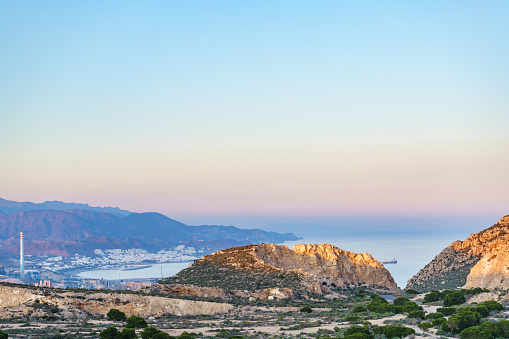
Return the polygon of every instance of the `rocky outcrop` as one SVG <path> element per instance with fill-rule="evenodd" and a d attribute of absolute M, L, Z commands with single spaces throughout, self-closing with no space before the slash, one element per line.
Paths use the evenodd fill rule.
<path fill-rule="evenodd" d="M 408 281 L 407 287 L 423 291 L 434 289 L 463 287 L 468 288 L 478 287 L 492 289 L 509 289 L 509 216 L 505 216 L 493 226 L 480 232 L 471 235 L 464 241 L 455 241 Z"/>
<path fill-rule="evenodd" d="M 488 252 L 484 254 L 482 258 L 478 261 L 472 269 L 467 277 L 465 288 L 471 288 L 478 287 L 490 289 L 509 289 L 509 250 L 508 245 L 500 245 L 497 247 L 492 249 Z"/>
<path fill-rule="evenodd" d="M 278 299 L 286 299 L 292 297 L 294 294 L 293 290 L 286 288 L 270 288 L 259 290 L 261 291 L 250 292 L 246 290 L 227 290 L 216 287 L 201 287 L 192 285 L 170 284 L 156 284 L 146 291 L 156 291 L 158 294 L 191 297 L 219 299 L 230 299 L 235 297 L 242 298 L 265 300 Z"/>
<path fill-rule="evenodd" d="M 292 251 L 286 245 L 260 244 L 233 248 L 217 252 L 197 260 L 188 268 L 180 272 L 174 277 L 168 279 L 165 283 L 181 284 L 212 288 L 217 287 L 230 291 L 246 291 L 252 293 L 267 289 L 289 289 L 299 293 L 310 292 L 319 293 L 328 292 L 331 288 L 363 285 L 380 287 L 391 290 L 397 290 L 397 286 L 392 277 L 385 267 L 368 253 L 355 253 L 342 250 L 329 244 L 311 245 L 302 244 L 296 245 Z"/>
<path fill-rule="evenodd" d="M 69 319 L 87 319 L 89 314 L 96 315 L 106 315 L 111 308 L 119 309 L 128 315 L 136 315 L 144 317 L 158 316 L 166 314 L 177 315 L 196 315 L 203 314 L 207 315 L 227 312 L 233 308 L 230 304 L 176 299 L 157 296 L 146 296 L 133 294 L 92 292 L 87 293 L 79 292 L 73 292 L 48 289 L 33 289 L 22 287 L 0 286 L 0 318 L 7 318 L 23 316 L 38 317 L 53 317 Z"/>
<path fill-rule="evenodd" d="M 447 247 L 422 269 L 408 281 L 406 289 L 414 289 L 420 291 L 425 291 L 456 288 L 465 284 L 469 273 L 473 266 L 479 261 L 479 257 L 468 253 L 464 253 L 452 247 Z"/>
<path fill-rule="evenodd" d="M 369 254 L 365 252 L 361 253 L 355 253 L 343 250 L 329 244 L 299 244 L 294 246 L 293 252 L 287 246 L 269 245 L 262 245 L 257 247 L 255 251 L 255 255 L 258 259 L 279 269 L 302 273 L 323 284 L 329 286 L 333 284 L 340 287 L 365 284 L 375 286 L 381 286 L 389 288 L 398 288 L 393 278 L 383 265 Z"/>

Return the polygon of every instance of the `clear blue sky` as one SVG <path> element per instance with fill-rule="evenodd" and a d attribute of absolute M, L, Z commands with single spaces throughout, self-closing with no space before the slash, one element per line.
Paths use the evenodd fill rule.
<path fill-rule="evenodd" d="M 118 206 L 136 211 L 156 210 L 171 215 L 404 215 L 509 214 L 509 161 L 509 1 L 31 1 L 0 1 L 0 196 L 13 200 L 59 200 Z"/>

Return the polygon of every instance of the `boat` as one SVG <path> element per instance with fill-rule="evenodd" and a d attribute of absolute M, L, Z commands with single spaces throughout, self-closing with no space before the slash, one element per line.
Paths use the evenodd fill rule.
<path fill-rule="evenodd" d="M 397 261 L 398 260 L 394 259 L 390 261 L 386 260 L 384 260 L 383 259 L 382 264 L 386 265 L 384 264 L 397 264 Z"/>

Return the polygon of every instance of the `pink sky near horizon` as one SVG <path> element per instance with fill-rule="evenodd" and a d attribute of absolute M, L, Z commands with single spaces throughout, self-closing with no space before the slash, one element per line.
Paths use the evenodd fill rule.
<path fill-rule="evenodd" d="M 2 192 L 3 198 L 20 201 L 64 200 L 102 206 L 114 206 L 138 212 L 155 211 L 170 215 L 244 215 L 345 216 L 357 215 L 404 216 L 433 216 L 499 214 L 507 213 L 507 194 L 499 188 L 509 186 L 508 163 L 503 145 L 461 142 L 440 143 L 433 147 L 428 143 L 409 143 L 403 144 L 352 144 L 347 147 L 333 147 L 329 145 L 299 148 L 190 150 L 186 152 L 140 151 L 111 157 L 107 153 L 81 154 L 41 155 L 39 161 L 36 155 L 27 162 L 21 157 L 10 164 L 11 172 L 4 167 L 0 172 L 11 180 L 3 183 Z M 30 165 L 34 162 L 38 164 L 36 168 Z"/>

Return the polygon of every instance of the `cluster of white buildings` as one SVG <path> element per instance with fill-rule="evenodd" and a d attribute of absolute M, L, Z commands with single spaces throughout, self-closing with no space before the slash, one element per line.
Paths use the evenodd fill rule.
<path fill-rule="evenodd" d="M 192 247 L 186 247 L 181 245 L 172 249 L 166 250 L 162 250 L 156 253 L 152 253 L 142 249 L 131 249 L 123 250 L 119 249 L 105 250 L 96 249 L 94 253 L 96 257 L 89 257 L 77 254 L 69 258 L 65 258 L 61 256 L 49 257 L 42 264 L 43 270 L 56 272 L 68 269 L 85 268 L 110 268 L 127 265 L 146 263 L 163 263 L 185 261 L 191 261 L 197 259 L 197 251 Z M 201 249 L 198 253 L 204 252 Z"/>

